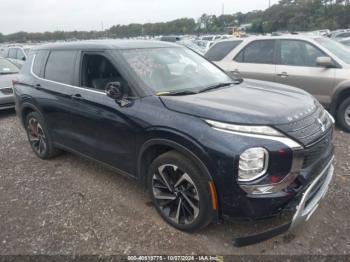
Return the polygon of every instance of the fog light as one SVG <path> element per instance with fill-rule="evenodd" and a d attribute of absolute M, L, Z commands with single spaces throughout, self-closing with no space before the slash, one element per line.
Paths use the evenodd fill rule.
<path fill-rule="evenodd" d="M 260 148 L 252 148 L 248 149 L 245 151 L 240 155 L 238 181 L 243 182 L 253 181 L 254 180 L 262 176 L 267 173 L 266 172 L 268 167 L 268 161 L 269 155 L 267 150 L 259 147 Z"/>

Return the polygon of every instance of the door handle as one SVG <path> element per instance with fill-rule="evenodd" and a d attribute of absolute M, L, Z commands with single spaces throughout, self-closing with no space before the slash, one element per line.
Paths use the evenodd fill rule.
<path fill-rule="evenodd" d="M 239 69 L 236 69 L 231 72 L 235 74 L 240 74 L 240 73 Z"/>
<path fill-rule="evenodd" d="M 277 76 L 284 78 L 287 78 L 289 76 L 287 72 L 280 72 L 282 73 L 278 73 Z"/>
<path fill-rule="evenodd" d="M 41 85 L 39 84 L 35 84 L 34 87 L 35 89 L 40 90 L 41 89 Z"/>
<path fill-rule="evenodd" d="M 70 97 L 76 100 L 83 100 L 83 98 L 81 94 L 75 94 Z"/>

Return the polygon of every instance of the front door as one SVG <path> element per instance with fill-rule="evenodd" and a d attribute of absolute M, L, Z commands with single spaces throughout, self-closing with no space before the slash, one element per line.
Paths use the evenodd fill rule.
<path fill-rule="evenodd" d="M 129 99 L 130 103 L 127 106 L 121 105 L 105 94 L 105 87 L 110 82 L 120 82 L 125 87 L 126 93 L 130 98 L 133 94 L 124 78 L 122 77 L 110 58 L 103 53 L 85 53 L 81 53 L 80 74 L 79 87 L 73 88 L 72 98 L 75 104 L 74 109 L 71 113 L 70 119 L 74 123 L 72 126 L 72 132 L 77 135 L 72 147 L 83 154 L 113 166 L 134 175 L 136 166 L 135 157 L 135 140 L 136 134 L 139 130 L 137 123 L 133 117 L 135 110 L 138 110 L 137 106 L 139 101 L 138 99 Z"/>
<path fill-rule="evenodd" d="M 276 81 L 280 83 L 300 88 L 308 92 L 317 98 L 322 104 L 327 105 L 330 101 L 330 94 L 333 89 L 335 78 L 335 68 L 326 68 L 318 66 L 316 63 L 317 57 L 324 57 L 329 56 L 312 44 L 302 40 L 280 40 L 280 55 L 279 62 L 276 68 Z"/>

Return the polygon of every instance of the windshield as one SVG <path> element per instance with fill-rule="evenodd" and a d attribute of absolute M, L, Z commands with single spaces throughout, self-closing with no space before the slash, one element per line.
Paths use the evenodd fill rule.
<path fill-rule="evenodd" d="M 343 45 L 333 40 L 326 38 L 318 38 L 320 39 L 316 39 L 316 41 L 331 52 L 341 60 L 348 64 L 350 64 L 350 50 Z"/>
<path fill-rule="evenodd" d="M 122 54 L 128 65 L 141 81 L 150 88 L 157 94 L 164 92 L 171 92 L 171 93 L 184 91 L 199 92 L 205 88 L 223 83 L 233 83 L 232 79 L 216 67 L 194 52 L 185 48 L 174 48 L 158 48 L 121 50 Z"/>
<path fill-rule="evenodd" d="M 19 69 L 13 64 L 5 59 L 0 59 L 0 74 L 9 74 L 18 73 L 19 71 Z"/>

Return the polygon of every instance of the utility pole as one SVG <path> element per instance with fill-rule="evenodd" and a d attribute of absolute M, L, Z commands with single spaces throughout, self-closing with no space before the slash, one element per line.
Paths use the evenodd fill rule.
<path fill-rule="evenodd" d="M 225 11 L 225 6 L 223 2 L 222 4 L 222 15 L 224 15 Z"/>
<path fill-rule="evenodd" d="M 269 0 L 269 9 L 271 6 L 271 0 Z"/>

